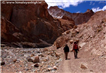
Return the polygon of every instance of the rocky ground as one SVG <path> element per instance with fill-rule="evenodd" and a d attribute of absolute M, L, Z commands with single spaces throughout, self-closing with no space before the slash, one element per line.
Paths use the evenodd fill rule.
<path fill-rule="evenodd" d="M 49 51 L 48 48 L 22 48 L 6 47 L 1 47 L 1 72 L 4 73 L 46 73 L 44 72 L 48 73 L 52 73 L 53 71 L 53 73 L 57 71 L 59 64 L 59 63 L 62 59 L 62 57 L 61 59 L 59 53 L 56 52 L 56 50 L 54 50 L 49 47 Z"/>

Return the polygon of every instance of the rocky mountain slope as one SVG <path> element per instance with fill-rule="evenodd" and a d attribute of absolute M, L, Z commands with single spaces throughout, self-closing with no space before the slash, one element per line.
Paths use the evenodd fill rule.
<path fill-rule="evenodd" d="M 48 5 L 44 2 L 40 3 L 34 4 L 1 4 L 1 17 L 2 15 L 1 20 L 2 18 L 1 23 L 1 28 L 2 26 L 1 30 L 2 30 L 1 32 L 2 36 L 1 34 L 1 39 L 2 43 L 18 42 L 21 43 L 19 42 L 28 42 L 33 43 L 31 44 L 35 47 L 41 47 L 48 46 L 54 42 L 56 38 L 60 36 L 62 32 L 63 32 L 68 29 L 64 29 L 61 24 L 61 23 L 58 19 L 54 19 L 48 12 L 47 7 Z M 73 28 L 71 27 L 74 26 L 73 22 L 72 25 L 67 25 L 70 26 L 69 28 Z M 26 44 L 24 43 L 24 45 L 28 45 L 30 46 L 28 47 L 32 46 L 30 44 Z M 16 43 L 14 44 L 18 46 L 20 46 Z M 69 22 L 68 24 L 70 24 Z M 25 46 L 27 47 L 29 46 Z"/>
<path fill-rule="evenodd" d="M 58 47 L 56 48 L 63 49 L 64 45 L 67 43 L 70 48 L 71 51 L 73 47 L 73 42 L 77 40 L 79 40 L 79 45 L 80 49 L 79 54 L 78 53 L 79 59 L 77 60 L 73 59 L 74 57 L 70 52 L 69 56 L 71 59 L 71 61 L 67 61 L 63 60 L 63 62 L 61 64 L 59 71 L 59 72 L 63 71 L 62 72 L 66 73 L 68 72 L 66 71 L 77 72 L 89 72 L 87 73 L 91 72 L 94 73 L 98 72 L 105 73 L 106 71 L 105 69 L 106 65 L 106 11 L 99 11 L 101 12 L 96 12 L 90 19 L 88 22 L 81 25 L 77 25 L 77 27 L 69 30 L 63 33 L 63 35 L 58 38 L 55 42 L 54 45 Z M 67 71 L 62 68 L 64 68 L 66 67 Z M 70 64 L 70 65 L 67 64 L 71 63 Z M 66 66 L 63 65 L 68 65 Z M 73 66 L 74 64 L 74 68 Z M 75 70 L 76 69 L 78 70 Z"/>
<path fill-rule="evenodd" d="M 93 11 L 88 9 L 85 13 L 72 13 L 65 11 L 61 9 L 56 6 L 52 6 L 54 7 L 50 7 L 48 10 L 50 15 L 51 15 L 56 18 L 63 18 L 61 17 L 66 16 L 73 19 L 74 20 L 76 25 L 81 24 L 87 22 L 94 13 Z"/>

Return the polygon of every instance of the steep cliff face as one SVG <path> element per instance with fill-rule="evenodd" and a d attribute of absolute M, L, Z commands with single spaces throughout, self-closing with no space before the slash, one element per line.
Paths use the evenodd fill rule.
<path fill-rule="evenodd" d="M 1 41 L 9 41 L 7 42 L 15 41 L 19 41 L 19 39 L 12 35 L 14 34 L 12 33 L 16 33 L 14 32 L 18 33 L 19 31 L 12 23 L 7 20 L 3 18 L 1 18 L 1 24 L 2 22 L 1 30 L 1 34 L 2 38 L 1 36 Z"/>
<path fill-rule="evenodd" d="M 88 9 L 85 13 L 70 13 L 61 9 L 60 9 L 56 6 L 52 7 L 51 6 L 48 10 L 50 15 L 51 15 L 56 18 L 63 18 L 61 17 L 66 16 L 73 19 L 74 20 L 76 25 L 81 24 L 87 22 L 94 13 L 93 11 Z"/>
<path fill-rule="evenodd" d="M 42 40 L 49 43 L 53 43 L 58 36 L 60 36 L 63 31 L 62 27 L 61 26 L 61 22 L 58 20 L 53 18 L 48 12 L 47 7 L 48 5 L 45 2 L 34 4 L 1 4 L 1 16 L 5 19 L 2 19 L 1 26 L 1 28 L 5 28 L 1 30 L 5 30 L 9 32 L 5 32 L 7 35 L 7 33 L 14 34 L 12 33 L 6 29 L 10 29 L 17 28 L 19 31 L 24 37 L 21 37 L 22 39 L 19 38 L 20 39 L 15 40 L 15 38 L 18 38 L 17 36 L 13 36 L 15 37 L 14 40 L 11 40 L 3 35 L 0 37 L 3 38 L 2 42 L 10 41 L 11 42 L 18 42 L 19 40 L 22 41 L 28 42 L 41 43 L 40 39 L 41 40 Z M 11 30 L 15 33 L 17 31 L 13 30 Z M 0 32 L 3 34 L 4 34 L 4 32 L 2 31 Z M 5 27 L 3 26 L 7 25 L 8 27 Z M 14 27 L 10 27 L 9 26 L 12 26 Z M 8 37 L 10 37 L 9 35 Z M 7 23 L 8 22 L 10 23 Z"/>

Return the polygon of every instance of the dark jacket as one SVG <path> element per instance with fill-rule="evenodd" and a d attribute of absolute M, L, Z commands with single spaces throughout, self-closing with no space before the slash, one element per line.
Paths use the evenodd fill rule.
<path fill-rule="evenodd" d="M 64 52 L 69 52 L 69 47 L 66 45 L 64 48 Z"/>

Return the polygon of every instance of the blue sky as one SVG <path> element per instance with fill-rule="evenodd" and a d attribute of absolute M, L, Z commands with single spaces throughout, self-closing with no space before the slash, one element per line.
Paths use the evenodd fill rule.
<path fill-rule="evenodd" d="M 93 0 L 88 1 L 82 0 L 44 0 L 47 2 L 48 6 L 48 8 L 51 6 L 57 6 L 61 8 L 66 11 L 73 13 L 82 13 L 86 12 L 87 9 L 93 10 L 95 12 L 103 10 L 103 11 L 106 10 L 106 0 L 102 1 L 104 0 L 98 1 L 94 0 L 92 1 Z"/>

